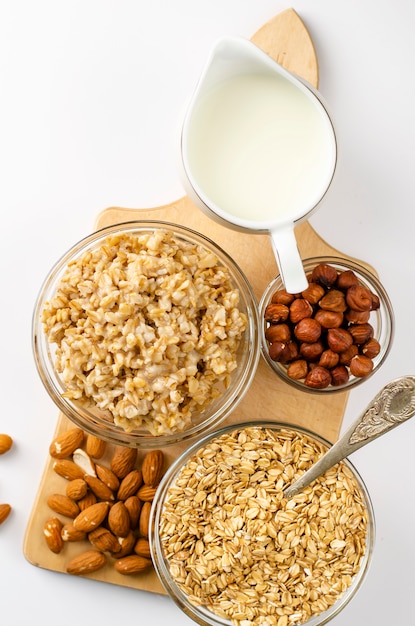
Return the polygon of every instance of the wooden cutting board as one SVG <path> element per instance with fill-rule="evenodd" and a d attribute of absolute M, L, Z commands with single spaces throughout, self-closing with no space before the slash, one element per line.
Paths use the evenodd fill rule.
<path fill-rule="evenodd" d="M 278 379 L 261 358 L 253 383 L 234 413 L 227 419 L 227 423 L 260 419 L 282 421 L 307 427 L 333 443 L 338 437 L 348 396 L 346 392 L 329 395 L 314 395 L 294 389 Z M 100 213 L 96 222 L 96 229 L 116 223 L 142 219 L 159 220 L 183 224 L 208 236 L 226 250 L 242 268 L 251 284 L 258 302 L 269 280 L 279 273 L 268 236 L 237 233 L 217 224 L 204 215 L 186 196 L 165 206 L 143 209 L 109 208 Z M 252 38 L 254 42 L 287 69 L 306 79 L 311 85 L 318 86 L 318 64 L 313 43 L 305 26 L 295 11 L 290 9 L 278 15 L 263 26 Z M 47 547 L 43 537 L 43 525 L 52 513 L 45 501 L 51 493 L 64 493 L 66 480 L 56 475 L 48 458 L 26 531 L 24 553 L 29 562 L 37 566 L 64 573 L 67 561 L 74 555 L 88 548 L 89 544 L 67 544 L 61 554 L 53 554 Z M 118 574 L 109 565 L 88 577 L 96 580 L 158 593 L 165 593 L 154 571 L 129 577 Z M 297 240 L 302 258 L 324 255 L 345 256 L 334 249 L 318 236 L 307 221 L 296 227 Z M 59 413 L 56 430 L 57 435 L 72 425 L 63 415 Z M 174 460 L 183 448 L 183 444 L 165 449 L 168 461 Z M 107 454 L 109 459 L 111 451 L 110 445 Z"/>

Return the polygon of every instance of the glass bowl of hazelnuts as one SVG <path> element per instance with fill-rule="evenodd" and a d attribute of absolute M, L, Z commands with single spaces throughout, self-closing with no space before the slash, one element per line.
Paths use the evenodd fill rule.
<path fill-rule="evenodd" d="M 390 300 L 383 286 L 372 271 L 353 260 L 327 256 L 307 259 L 303 262 L 309 285 L 302 293 L 290 294 L 285 290 L 282 277 L 278 276 L 269 284 L 260 301 L 262 355 L 270 367 L 287 383 L 303 391 L 328 393 L 346 391 L 360 384 L 374 374 L 385 360 L 391 348 L 394 329 L 394 315 Z"/>

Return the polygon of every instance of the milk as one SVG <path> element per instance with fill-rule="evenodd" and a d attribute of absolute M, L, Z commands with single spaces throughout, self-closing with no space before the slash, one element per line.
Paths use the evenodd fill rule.
<path fill-rule="evenodd" d="M 207 215 L 224 227 L 255 235 L 268 233 L 279 271 L 287 291 L 294 294 L 303 291 L 308 285 L 295 235 L 295 226 L 315 210 L 331 184 L 337 162 L 337 149 L 335 133 L 330 117 L 318 93 L 248 40 L 227 37 L 217 42 L 210 53 L 184 118 L 181 139 L 181 167 L 184 185 L 191 200 Z"/>
<path fill-rule="evenodd" d="M 320 201 L 323 190 L 329 185 L 333 167 L 333 130 L 321 104 L 283 76 L 257 73 L 237 75 L 218 83 L 204 94 L 195 105 L 188 126 L 186 151 L 195 189 L 220 211 L 242 220 L 270 223 L 296 219 Z"/>

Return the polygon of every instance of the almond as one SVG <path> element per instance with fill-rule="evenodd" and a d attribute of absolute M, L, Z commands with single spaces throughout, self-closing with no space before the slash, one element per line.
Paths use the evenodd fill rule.
<path fill-rule="evenodd" d="M 48 547 L 53 553 L 59 554 L 63 548 L 64 542 L 63 544 L 62 531 L 63 525 L 60 519 L 56 517 L 51 517 L 46 521 L 43 529 L 43 533 Z"/>
<path fill-rule="evenodd" d="M 98 501 L 96 496 L 92 491 L 88 491 L 86 495 L 81 499 L 77 501 L 80 511 L 82 511 L 94 504 Z"/>
<path fill-rule="evenodd" d="M 68 482 L 66 489 L 66 495 L 73 500 L 76 501 L 80 500 L 86 496 L 88 490 L 88 486 L 84 479 L 79 478 Z"/>
<path fill-rule="evenodd" d="M 81 468 L 84 473 L 88 475 L 96 476 L 95 465 L 90 456 L 81 448 L 76 448 L 73 453 L 72 459 L 76 465 Z"/>
<path fill-rule="evenodd" d="M 122 501 L 118 501 L 110 508 L 108 515 L 108 525 L 110 529 L 116 536 L 121 537 L 127 537 L 130 531 L 130 517 L 127 509 L 125 505 Z"/>
<path fill-rule="evenodd" d="M 84 473 L 79 466 L 77 466 L 72 460 L 64 459 L 61 460 L 56 460 L 53 464 L 53 470 L 59 475 L 68 480 L 72 480 L 78 478 L 84 478 Z"/>
<path fill-rule="evenodd" d="M 143 503 L 135 494 L 126 499 L 124 503 L 128 511 L 130 519 L 130 526 L 133 531 L 137 527 L 142 507 Z"/>
<path fill-rule="evenodd" d="M 164 455 L 162 450 L 152 450 L 145 456 L 143 460 L 141 470 L 142 468 L 143 482 L 147 485 L 152 486 L 156 486 L 160 481 L 163 474 L 164 459 Z"/>
<path fill-rule="evenodd" d="M 107 529 L 101 526 L 88 534 L 88 538 L 91 544 L 100 551 L 105 552 L 115 553 L 120 551 L 121 547 L 119 543 L 117 538 Z"/>
<path fill-rule="evenodd" d="M 114 565 L 115 570 L 121 574 L 126 575 L 136 574 L 145 571 L 152 565 L 152 561 L 149 559 L 135 554 L 126 556 L 117 560 Z"/>
<path fill-rule="evenodd" d="M 86 451 L 88 455 L 94 459 L 100 459 L 104 454 L 106 450 L 106 442 L 92 434 L 88 434 L 86 442 Z"/>
<path fill-rule="evenodd" d="M 97 497 L 99 499 L 104 500 L 113 501 L 115 498 L 114 494 L 109 487 L 103 483 L 100 479 L 94 476 L 89 475 L 85 475 L 84 479 L 87 484 L 91 490 Z"/>
<path fill-rule="evenodd" d="M 67 496 L 62 494 L 57 493 L 55 494 L 51 494 L 47 499 L 47 505 L 54 511 L 59 514 L 63 515 L 67 517 L 74 518 L 79 514 L 80 510 L 77 504 Z"/>
<path fill-rule="evenodd" d="M 86 540 L 87 536 L 86 532 L 78 530 L 74 527 L 73 523 L 68 523 L 63 525 L 61 533 L 62 538 L 64 542 L 74 542 Z"/>
<path fill-rule="evenodd" d="M 0 504 L 0 524 L 2 524 L 6 519 L 9 515 L 11 511 L 11 507 L 9 504 L 3 503 L 5 504 Z"/>
<path fill-rule="evenodd" d="M 104 567 L 107 561 L 106 556 L 102 552 L 95 550 L 89 550 L 75 557 L 67 564 L 66 569 L 67 573 L 74 575 L 85 575 L 96 571 Z"/>
<path fill-rule="evenodd" d="M 117 558 L 121 558 L 132 553 L 136 542 L 136 537 L 133 531 L 131 529 L 126 537 L 118 537 L 118 541 L 121 548 L 119 553 L 117 553 Z"/>
<path fill-rule="evenodd" d="M 129 497 L 135 494 L 141 486 L 143 482 L 143 478 L 141 470 L 136 469 L 129 472 L 122 480 L 119 488 L 117 494 L 117 498 L 124 501 Z"/>
<path fill-rule="evenodd" d="M 137 449 L 121 446 L 117 446 L 115 450 L 114 454 L 111 460 L 111 469 L 114 473 L 119 479 L 123 479 L 130 471 L 134 469 L 138 454 Z"/>
<path fill-rule="evenodd" d="M 144 502 L 140 515 L 139 524 L 139 532 L 142 537 L 149 538 L 149 528 L 150 518 L 151 506 L 151 502 Z"/>
<path fill-rule="evenodd" d="M 136 495 L 144 502 L 151 502 L 154 498 L 155 494 L 157 490 L 157 487 L 154 487 L 144 484 L 138 490 Z"/>
<path fill-rule="evenodd" d="M 108 467 L 102 465 L 96 464 L 95 468 L 97 476 L 105 484 L 114 492 L 118 490 L 120 483 L 118 478 L 111 469 L 107 468 Z"/>
<path fill-rule="evenodd" d="M 13 440 L 9 435 L 5 434 L 0 434 L 0 454 L 3 454 L 10 450 L 13 444 Z"/>
<path fill-rule="evenodd" d="M 62 459 L 71 455 L 76 449 L 82 445 L 84 438 L 84 433 L 81 429 L 76 427 L 68 430 L 62 433 L 55 438 L 50 445 L 49 450 L 50 455 L 55 458 Z"/>
<path fill-rule="evenodd" d="M 79 513 L 75 518 L 73 523 L 75 528 L 88 533 L 100 526 L 106 517 L 108 512 L 109 506 L 108 502 L 97 502 Z"/>
<path fill-rule="evenodd" d="M 147 558 L 151 558 L 150 544 L 149 543 L 148 539 L 144 537 L 139 537 L 136 542 L 134 549 L 135 554 Z"/>

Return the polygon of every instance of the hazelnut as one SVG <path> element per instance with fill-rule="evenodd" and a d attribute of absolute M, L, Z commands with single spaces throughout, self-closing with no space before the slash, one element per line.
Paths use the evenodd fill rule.
<path fill-rule="evenodd" d="M 287 306 L 288 306 L 292 303 L 295 298 L 294 294 L 290 294 L 284 289 L 278 289 L 273 295 L 271 299 L 272 304 L 273 303 L 283 304 Z"/>
<path fill-rule="evenodd" d="M 379 309 L 380 307 L 380 301 L 379 297 L 375 294 L 371 292 L 372 302 L 371 310 L 374 311 Z"/>
<path fill-rule="evenodd" d="M 357 355 L 359 351 L 357 345 L 353 344 L 348 349 L 343 352 L 342 351 L 339 355 L 339 363 L 346 366 L 349 366 L 352 358 Z"/>
<path fill-rule="evenodd" d="M 343 292 L 335 289 L 331 289 L 319 302 L 319 307 L 324 310 L 332 311 L 337 312 L 344 312 L 347 308 L 345 296 Z"/>
<path fill-rule="evenodd" d="M 352 325 L 348 327 L 348 332 L 352 335 L 353 339 L 353 343 L 359 345 L 363 344 L 373 337 L 374 333 L 374 329 L 372 325 L 368 323 L 364 323 L 362 324 Z"/>
<path fill-rule="evenodd" d="M 334 311 L 326 311 L 321 309 L 316 312 L 314 317 L 321 325 L 324 329 L 333 328 L 337 328 L 341 326 L 343 322 L 344 317 L 343 313 Z"/>
<path fill-rule="evenodd" d="M 279 324 L 271 324 L 265 331 L 265 336 L 267 340 L 271 343 L 277 341 L 286 342 L 291 339 L 291 331 L 289 326 L 283 322 Z"/>
<path fill-rule="evenodd" d="M 372 295 L 369 289 L 359 284 L 357 285 L 353 285 L 347 290 L 346 295 L 346 301 L 348 306 L 352 309 L 358 311 L 362 311 L 371 310 L 372 304 Z"/>
<path fill-rule="evenodd" d="M 292 323 L 296 324 L 302 319 L 311 317 L 313 313 L 313 309 L 310 303 L 306 300 L 302 298 L 299 298 L 294 300 L 290 306 L 289 311 L 289 316 Z"/>
<path fill-rule="evenodd" d="M 353 339 L 350 333 L 344 329 L 340 328 L 335 328 L 327 330 L 327 340 L 329 348 L 335 352 L 340 353 L 348 349 L 353 343 Z"/>
<path fill-rule="evenodd" d="M 353 285 L 359 285 L 359 280 L 355 273 L 351 270 L 346 270 L 339 273 L 337 280 L 336 286 L 342 290 L 346 290 Z"/>
<path fill-rule="evenodd" d="M 342 365 L 339 365 L 331 370 L 332 385 L 336 386 L 340 386 L 346 384 L 349 379 L 349 373 L 346 366 Z"/>
<path fill-rule="evenodd" d="M 273 361 L 282 362 L 282 363 L 286 362 L 288 352 L 287 349 L 287 342 L 275 341 L 270 344 L 268 350 L 269 356 Z"/>
<path fill-rule="evenodd" d="M 316 283 L 310 283 L 306 290 L 301 293 L 302 297 L 313 305 L 317 304 L 321 298 L 325 295 L 325 291 L 323 287 Z"/>
<path fill-rule="evenodd" d="M 373 362 L 368 356 L 358 354 L 351 359 L 350 366 L 350 373 L 357 377 L 364 377 L 370 374 L 373 369 Z"/>
<path fill-rule="evenodd" d="M 332 266 L 328 264 L 324 263 L 319 263 L 313 270 L 311 274 L 312 281 L 317 283 L 321 285 L 326 288 L 328 288 L 334 285 L 337 279 L 337 270 Z"/>
<path fill-rule="evenodd" d="M 272 343 L 271 343 L 268 349 L 269 355 L 272 360 L 285 364 L 298 357 L 298 348 L 294 341 L 283 342 L 277 341 Z"/>
<path fill-rule="evenodd" d="M 319 365 L 327 369 L 331 369 L 337 366 L 339 362 L 339 354 L 335 352 L 330 349 L 326 349 L 320 356 Z"/>
<path fill-rule="evenodd" d="M 290 378 L 299 380 L 305 378 L 308 372 L 308 365 L 306 361 L 302 359 L 299 359 L 289 364 L 287 368 L 287 374 Z"/>
<path fill-rule="evenodd" d="M 291 341 L 287 342 L 287 355 L 288 361 L 292 361 L 298 359 L 299 357 L 299 351 L 298 344 L 294 341 Z"/>
<path fill-rule="evenodd" d="M 313 343 L 318 340 L 321 334 L 322 329 L 320 323 L 316 320 L 312 318 L 304 318 L 298 322 L 294 329 L 294 334 L 297 340 L 302 341 L 308 343 Z"/>
<path fill-rule="evenodd" d="M 286 305 L 275 303 L 270 303 L 266 308 L 264 315 L 265 321 L 275 324 L 281 321 L 285 321 L 288 317 L 289 313 L 289 309 Z"/>
<path fill-rule="evenodd" d="M 353 324 L 359 324 L 368 322 L 370 318 L 370 310 L 364 311 L 357 311 L 353 309 L 347 309 L 346 314 L 345 312 L 345 317 L 347 321 Z"/>
<path fill-rule="evenodd" d="M 362 354 L 372 359 L 377 356 L 380 352 L 380 345 L 378 341 L 374 338 L 370 338 L 362 347 L 361 350 Z"/>
<path fill-rule="evenodd" d="M 309 362 L 318 361 L 321 355 L 324 350 L 324 345 L 320 339 L 315 342 L 311 343 L 302 342 L 299 348 L 299 352 L 302 357 Z"/>
<path fill-rule="evenodd" d="M 331 375 L 329 371 L 325 368 L 320 366 L 316 366 L 310 370 L 305 379 L 305 383 L 308 387 L 316 389 L 322 389 L 328 387 L 331 383 Z"/>

